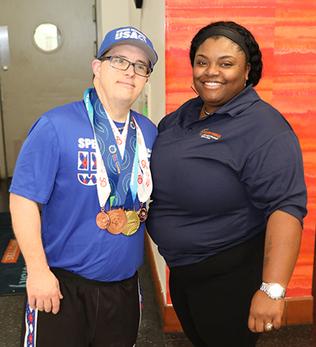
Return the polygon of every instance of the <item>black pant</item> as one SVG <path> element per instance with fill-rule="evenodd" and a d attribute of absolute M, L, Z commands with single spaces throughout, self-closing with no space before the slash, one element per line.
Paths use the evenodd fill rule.
<path fill-rule="evenodd" d="M 264 232 L 249 241 L 213 256 L 196 264 L 171 268 L 169 284 L 172 303 L 186 335 L 196 347 L 254 347 L 259 336 L 248 329 L 248 317 L 252 296 L 261 285 L 264 243 Z"/>
<path fill-rule="evenodd" d="M 78 276 L 64 270 L 52 269 L 58 279 L 63 297 L 60 310 L 56 315 L 35 310 L 30 311 L 28 304 L 26 304 L 25 319 L 23 326 L 22 342 L 21 346 L 51 347 L 132 347 L 136 341 L 140 316 L 138 277 L 137 273 L 131 278 L 116 282 L 105 282 L 91 281 Z M 26 340 L 32 340 L 34 344 L 27 344 Z"/>

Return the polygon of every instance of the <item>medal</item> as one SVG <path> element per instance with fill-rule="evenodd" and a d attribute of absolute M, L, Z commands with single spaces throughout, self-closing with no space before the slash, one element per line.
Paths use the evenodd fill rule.
<path fill-rule="evenodd" d="M 140 225 L 140 220 L 136 211 L 125 211 L 127 219 L 127 222 L 122 231 L 123 234 L 127 236 L 129 236 L 135 233 L 138 229 Z"/>
<path fill-rule="evenodd" d="M 109 226 L 110 222 L 110 218 L 108 214 L 104 211 L 102 210 L 97 214 L 96 219 L 96 223 L 99 228 L 105 230 Z"/>
<path fill-rule="evenodd" d="M 110 219 L 110 223 L 107 229 L 110 233 L 115 234 L 120 234 L 126 225 L 127 223 L 127 217 L 123 209 L 119 208 L 121 209 L 115 209 L 108 211 L 108 214 Z"/>
<path fill-rule="evenodd" d="M 146 208 L 144 207 L 142 207 L 138 212 L 138 216 L 140 220 L 140 222 L 145 222 L 147 218 L 148 214 L 148 212 Z"/>

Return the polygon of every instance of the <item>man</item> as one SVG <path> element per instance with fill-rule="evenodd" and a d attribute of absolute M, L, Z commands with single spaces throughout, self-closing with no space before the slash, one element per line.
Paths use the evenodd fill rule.
<path fill-rule="evenodd" d="M 123 27 L 111 31 L 106 35 L 92 64 L 94 87 L 85 91 L 83 100 L 58 107 L 44 114 L 32 127 L 20 153 L 10 189 L 10 207 L 14 230 L 27 266 L 27 301 L 22 345 L 45 347 L 55 346 L 80 347 L 116 346 L 130 347 L 135 344 L 139 324 L 140 312 L 137 270 L 142 262 L 143 255 L 144 221 L 146 217 L 146 204 L 152 189 L 148 158 L 156 136 L 156 128 L 148 119 L 129 109 L 144 87 L 158 58 L 151 42 L 143 33 L 132 27 Z"/>

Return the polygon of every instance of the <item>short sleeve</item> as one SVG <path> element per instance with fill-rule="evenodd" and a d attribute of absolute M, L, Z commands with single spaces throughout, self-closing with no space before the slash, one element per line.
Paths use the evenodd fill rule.
<path fill-rule="evenodd" d="M 265 211 L 266 219 L 273 212 L 277 210 L 281 210 L 290 214 L 297 218 L 302 222 L 307 212 L 306 207 L 307 196 L 304 175 L 301 151 L 298 140 L 292 131 L 286 131 L 274 137 L 268 141 L 250 155 L 243 170 L 241 179 L 246 185 L 252 203 L 258 208 Z"/>
<path fill-rule="evenodd" d="M 45 204 L 49 200 L 54 184 L 59 162 L 59 148 L 57 135 L 55 129 L 49 120 L 45 117 L 41 117 L 33 126 L 30 131 L 27 138 L 23 144 L 17 160 L 12 181 L 10 188 L 10 192 L 24 197 L 42 204 Z"/>
<path fill-rule="evenodd" d="M 176 114 L 173 112 L 163 117 L 160 121 L 158 125 L 158 133 L 160 133 L 173 126 L 176 121 Z"/>

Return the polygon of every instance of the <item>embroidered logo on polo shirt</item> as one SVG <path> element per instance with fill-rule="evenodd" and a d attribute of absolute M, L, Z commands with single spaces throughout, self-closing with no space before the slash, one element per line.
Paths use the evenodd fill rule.
<path fill-rule="evenodd" d="M 219 140 L 222 136 L 223 135 L 213 132 L 206 128 L 207 129 L 203 129 L 200 133 L 200 137 L 203 138 L 210 140 L 212 139 L 215 140 Z"/>

